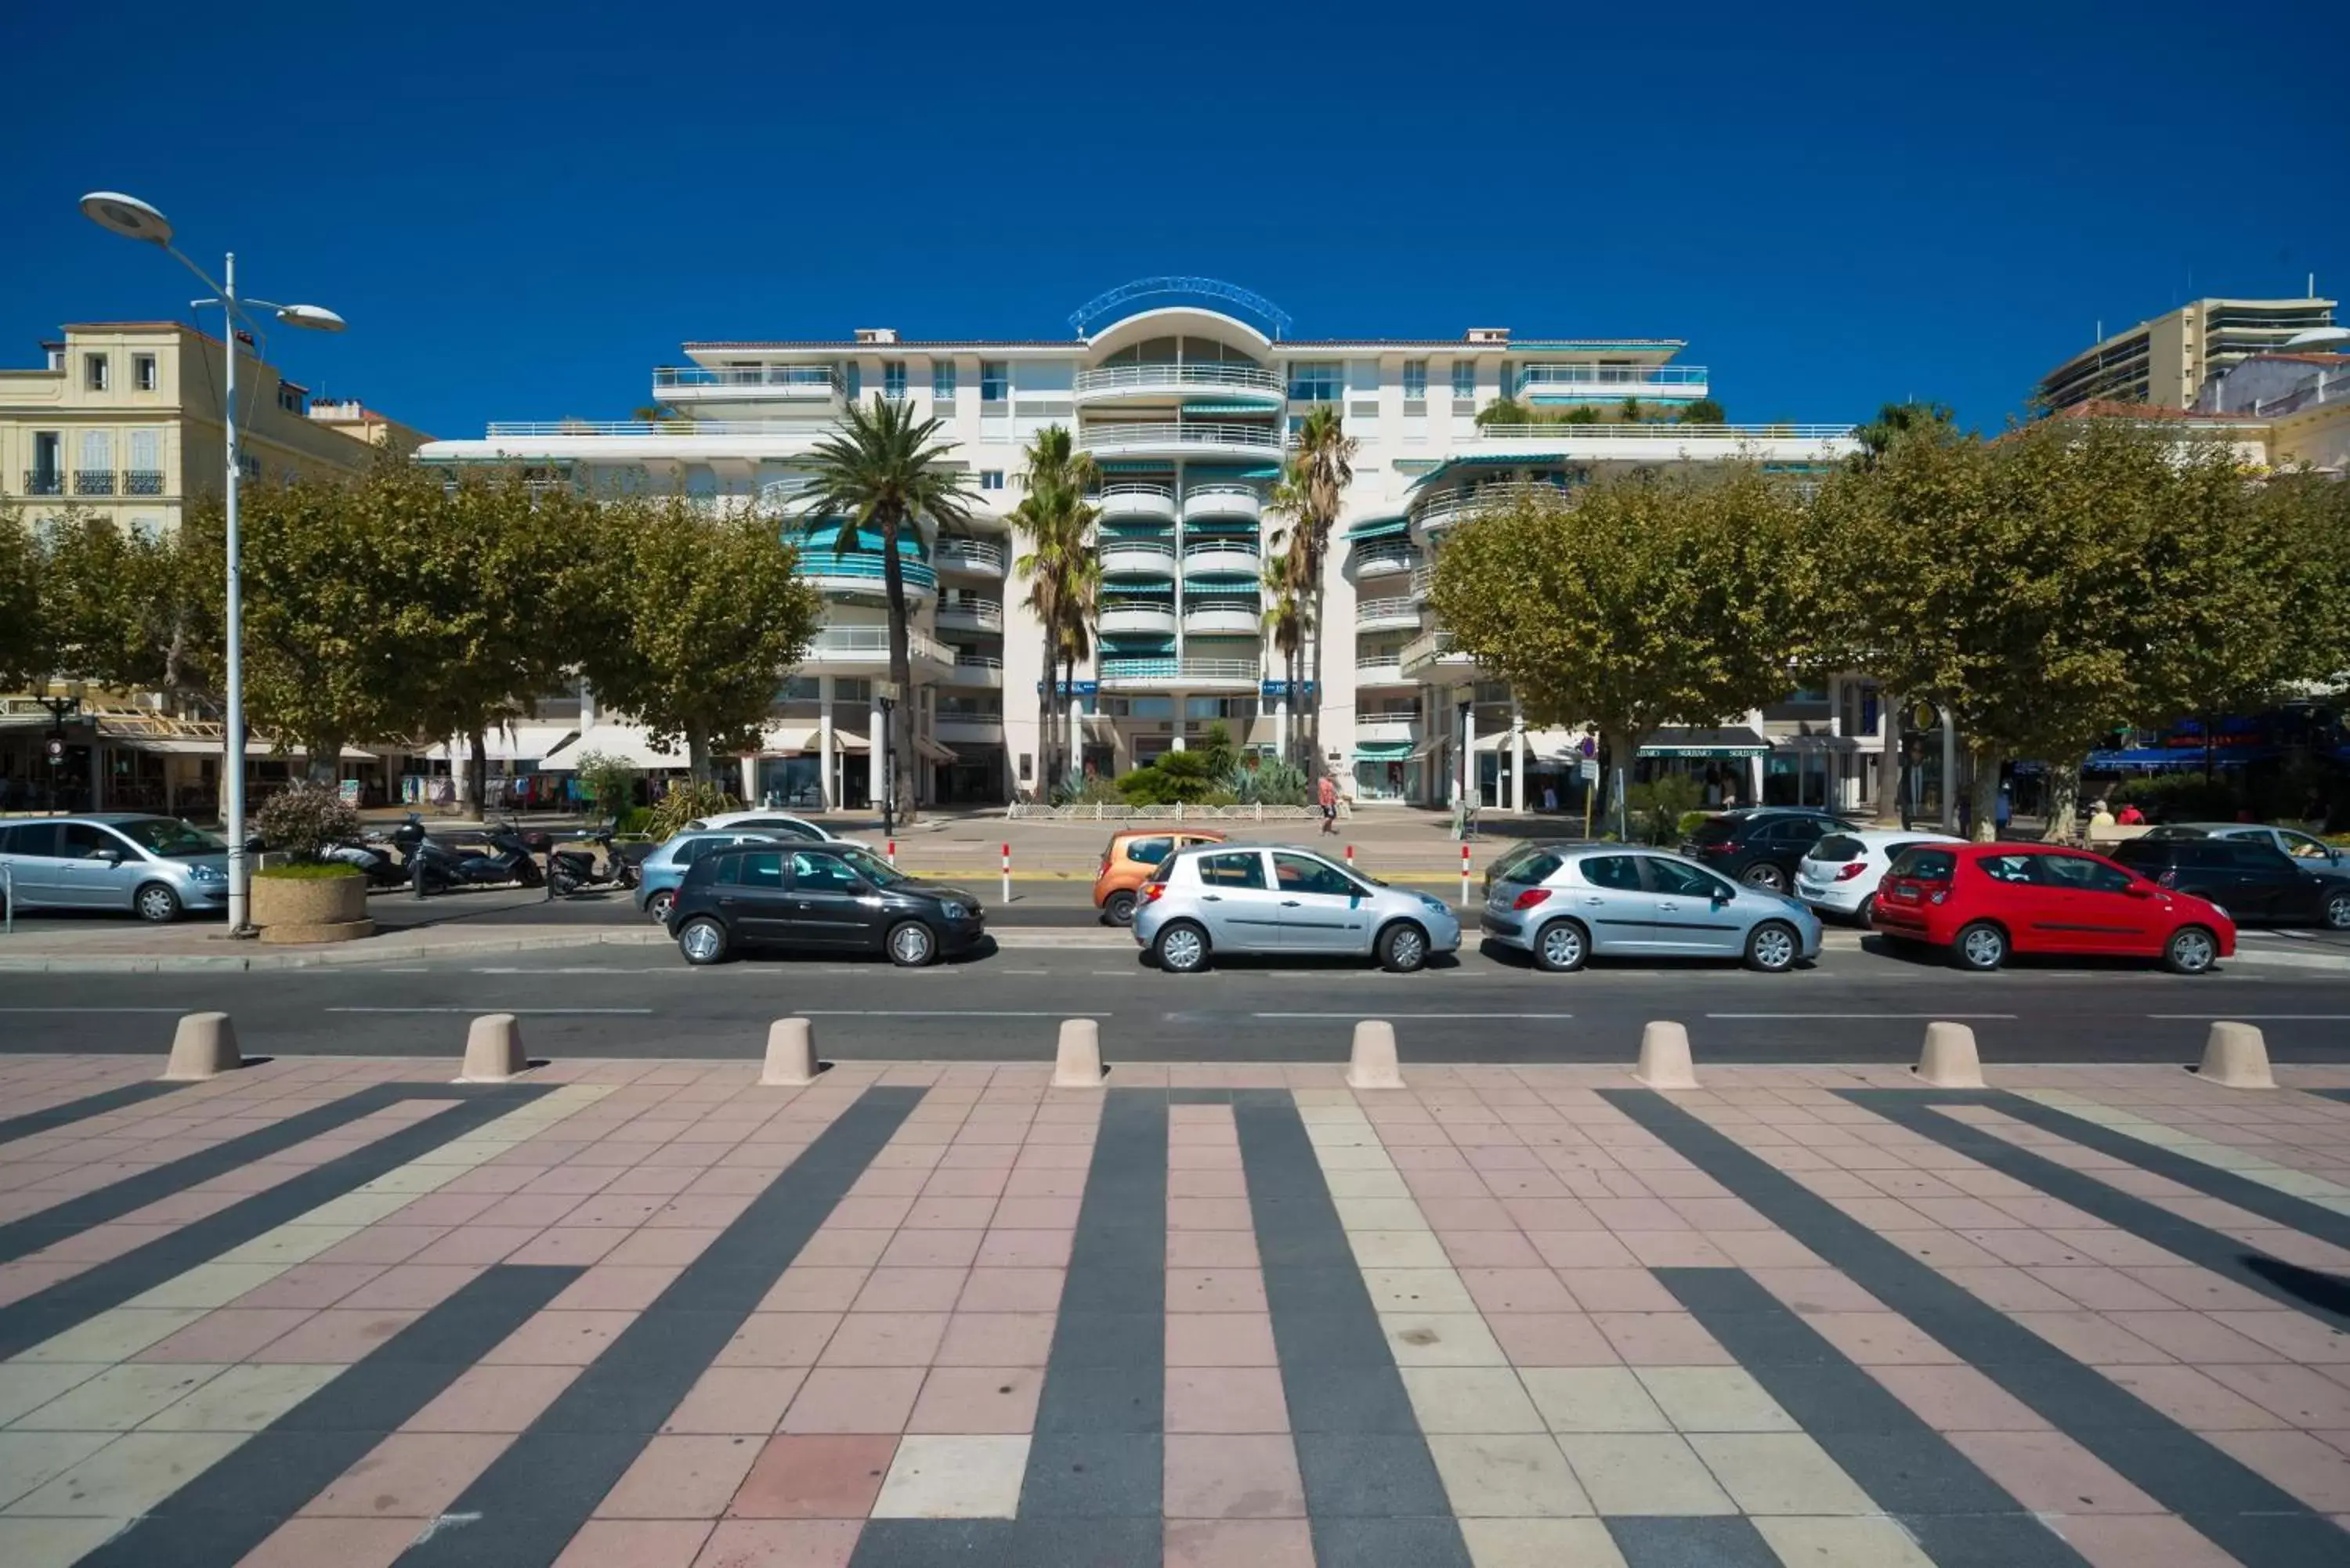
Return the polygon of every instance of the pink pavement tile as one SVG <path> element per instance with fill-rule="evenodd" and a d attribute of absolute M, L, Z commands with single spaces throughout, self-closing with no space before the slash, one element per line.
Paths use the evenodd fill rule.
<path fill-rule="evenodd" d="M 1261 1273 L 1253 1269 L 1201 1269 L 1170 1268 L 1166 1272 L 1165 1300 L 1169 1313 L 1264 1313 L 1269 1311 Z"/>
<path fill-rule="evenodd" d="M 1953 1365 L 1961 1360 L 1899 1314 L 1882 1310 L 1804 1313 L 1804 1321 L 1856 1364 L 1865 1366 L 1893 1366 Z"/>
<path fill-rule="evenodd" d="M 1170 1268 L 1215 1269 L 1257 1269 L 1262 1263 L 1254 1235 L 1249 1232 L 1219 1231 L 1188 1231 L 1169 1233 L 1166 1263 Z"/>
<path fill-rule="evenodd" d="M 342 1307 L 357 1309 L 430 1309 L 448 1298 L 481 1273 L 481 1266 L 422 1263 L 412 1262 L 391 1266 L 338 1303 Z"/>
<path fill-rule="evenodd" d="M 629 1234 L 623 1229 L 557 1225 L 541 1231 L 537 1237 L 515 1251 L 506 1261 L 513 1263 L 585 1267 L 607 1258 Z"/>
<path fill-rule="evenodd" d="M 1019 1434 L 1033 1431 L 1043 1377 L 1041 1367 L 957 1367 L 942 1366 L 931 1369 L 906 1424 L 906 1432 L 922 1434 Z"/>
<path fill-rule="evenodd" d="M 806 1377 L 806 1367 L 767 1367 L 723 1366 L 706 1372 L 698 1379 L 662 1427 L 663 1432 L 691 1434 L 740 1434 L 764 1436 L 774 1432 Z"/>
<path fill-rule="evenodd" d="M 1166 1320 L 1166 1365 L 1171 1369 L 1180 1367 L 1274 1367 L 1278 1364 L 1269 1315 L 1232 1314 L 1170 1314 Z"/>
<path fill-rule="evenodd" d="M 507 1447 L 507 1437 L 400 1432 L 388 1437 L 298 1511 L 305 1517 L 398 1518 L 421 1521 L 435 1518 Z"/>
<path fill-rule="evenodd" d="M 2284 1418 L 2234 1387 L 2235 1375 L 2282 1372 L 2291 1379 L 2314 1382 L 2303 1369 L 2276 1366 L 2231 1366 L 2199 1369 L 2189 1366 L 2161 1365 L 2110 1368 L 2106 1375 L 2116 1383 L 2192 1431 L 2275 1429 L 2288 1425 Z"/>
<path fill-rule="evenodd" d="M 2290 1309 L 2258 1312 L 2217 1312 L 2210 1314 L 2213 1320 L 2288 1359 L 2314 1366 L 2350 1363 L 2350 1335 Z"/>
<path fill-rule="evenodd" d="M 1871 1367 L 1871 1375 L 1920 1417 L 1938 1431 L 2052 1431 L 2050 1424 L 1972 1366 L 1887 1365 Z"/>
<path fill-rule="evenodd" d="M 2041 1266 L 2026 1270 L 2033 1278 L 2058 1292 L 2081 1307 L 2097 1311 L 2146 1310 L 2175 1310 L 2179 1303 L 2127 1273 L 2098 1263 L 2067 1266 Z"/>
<path fill-rule="evenodd" d="M 600 1263 L 590 1267 L 548 1303 L 552 1310 L 640 1310 L 651 1304 L 682 1272 L 682 1265 L 660 1266 Z"/>
<path fill-rule="evenodd" d="M 402 1425 L 402 1431 L 515 1435 L 525 1429 L 579 1373 L 576 1366 L 476 1365 L 466 1371 Z"/>
<path fill-rule="evenodd" d="M 861 1519 L 791 1520 L 729 1519 L 718 1522 L 691 1568 L 847 1568 L 864 1523 Z"/>
<path fill-rule="evenodd" d="M 1943 1434 L 2027 1511 L 2046 1514 L 2116 1513 L 2158 1514 L 2163 1511 L 2157 1502 L 2062 1433 L 2054 1431 L 1952 1431 Z"/>
<path fill-rule="evenodd" d="M 1514 1231 L 1520 1228 L 1503 1205 L 1496 1199 L 1475 1197 L 1424 1197 L 1418 1199 L 1423 1216 L 1432 1228 L 1440 1232 L 1454 1231 Z"/>
<path fill-rule="evenodd" d="M 416 1519 L 299 1518 L 286 1521 L 242 1560 L 238 1568 L 315 1568 L 329 1563 L 337 1568 L 390 1568 L 412 1542 L 419 1527 Z"/>
<path fill-rule="evenodd" d="M 708 1520 L 590 1519 L 571 1539 L 553 1568 L 690 1568 L 712 1528 Z"/>
<path fill-rule="evenodd" d="M 1480 1310 L 1487 1314 L 1571 1312 L 1577 1310 L 1577 1302 L 1552 1270 L 1541 1267 L 1525 1268 L 1461 1268 L 1458 1274 Z"/>
<path fill-rule="evenodd" d="M 2205 1368 L 2213 1379 L 2295 1427 L 2306 1428 L 2350 1428 L 2350 1386 L 2328 1377 L 2311 1377 L 2305 1368 L 2270 1363 L 2266 1365 L 2214 1365 Z"/>
<path fill-rule="evenodd" d="M 1168 1194 L 1173 1198 L 1244 1198 L 1246 1194 L 1245 1174 L 1235 1166 L 1231 1168 L 1205 1169 L 1170 1169 L 1168 1179 Z"/>
<path fill-rule="evenodd" d="M 236 1299 L 233 1305 L 241 1308 L 290 1308 L 315 1310 L 333 1305 L 385 1271 L 382 1264 L 330 1264 L 312 1262 L 298 1264 Z"/>
<path fill-rule="evenodd" d="M 1588 1312 L 1640 1312 L 1678 1310 L 1679 1301 L 1645 1269 L 1566 1269 L 1556 1271 L 1555 1277 L 1572 1298 L 1571 1308 Z"/>
<path fill-rule="evenodd" d="M 2205 1434 L 2207 1440 L 2321 1512 L 2350 1513 L 2350 1455 L 2305 1431 L 2283 1430 L 2231 1431 Z"/>
<path fill-rule="evenodd" d="M 975 1228 L 902 1230 L 895 1233 L 879 1258 L 881 1267 L 967 1268 L 980 1259 L 989 1231 Z"/>
<path fill-rule="evenodd" d="M 1166 1522 L 1163 1540 L 1163 1568 L 1315 1568 L 1310 1527 L 1305 1520 L 1170 1520 Z"/>
<path fill-rule="evenodd" d="M 1004 1196 L 1077 1196 L 1082 1194 L 1087 1173 L 1082 1165 L 1073 1165 L 1067 1168 L 1019 1168 L 1011 1173 L 1005 1186 Z M 1222 1175 L 1226 1173 L 1201 1172 L 1197 1175 Z"/>
<path fill-rule="evenodd" d="M 1170 1231 L 1253 1231 L 1253 1216 L 1248 1200 L 1239 1198 L 1170 1198 L 1167 1201 L 1167 1221 Z"/>
<path fill-rule="evenodd" d="M 817 1361 L 821 1366 L 895 1367 L 929 1366 L 938 1354 L 950 1320 L 948 1312 L 891 1312 L 852 1310 L 844 1315 Z"/>
<path fill-rule="evenodd" d="M 1509 1231 L 1467 1231 L 1440 1235 L 1440 1239 L 1448 1256 L 1457 1269 L 1508 1269 L 1541 1266 L 1544 1262 L 1525 1235 Z M 1559 1232 L 1564 1235 L 1581 1235 L 1585 1232 Z"/>
<path fill-rule="evenodd" d="M 504 1261 L 542 1233 L 538 1229 L 467 1225 L 457 1228 L 414 1253 L 410 1261 L 419 1263 L 485 1265 Z"/>
<path fill-rule="evenodd" d="M 1730 1258 L 1705 1235 L 1694 1231 L 1621 1231 L 1615 1235 L 1639 1265 L 1646 1267 L 1730 1267 Z"/>
<path fill-rule="evenodd" d="M 481 1358 L 484 1365 L 526 1365 L 583 1366 L 593 1361 L 639 1314 L 627 1311 L 543 1311 L 525 1322 Z"/>
<path fill-rule="evenodd" d="M 1633 1366 L 1735 1366 L 1735 1359 L 1690 1314 L 1679 1312 L 1651 1313 L 1597 1313 L 1589 1319 L 1626 1364 Z"/>
<path fill-rule="evenodd" d="M 629 1233 L 601 1257 L 600 1262 L 616 1265 L 681 1265 L 692 1262 L 721 1232 L 717 1228 L 677 1227 L 642 1230 Z"/>
<path fill-rule="evenodd" d="M 2051 1520 L 2051 1526 L 2095 1568 L 2146 1568 L 2152 1563 L 2163 1568 L 2239 1568 L 2238 1561 L 2178 1518 L 2164 1514 L 2142 1515 L 2106 1514 L 2067 1516 Z"/>
<path fill-rule="evenodd" d="M 1055 1319 L 1050 1313 L 980 1313 L 959 1311 L 944 1321 L 944 1336 L 935 1342 L 935 1354 L 923 1358 L 941 1366 L 1043 1366 L 1048 1358 Z"/>
<path fill-rule="evenodd" d="M 995 1267 L 1066 1268 L 1070 1260 L 1074 1233 L 1066 1230 L 994 1229 L 988 1231 L 972 1260 L 980 1264 Z M 906 1232 L 899 1233 L 903 1237 L 934 1234 L 959 1235 L 962 1232 Z M 1221 1235 L 1231 1233 L 1201 1232 Z"/>
<path fill-rule="evenodd" d="M 968 1271 L 961 1268 L 882 1267 L 872 1270 L 851 1305 L 856 1313 L 916 1313 L 952 1311 L 965 1285 Z"/>
<path fill-rule="evenodd" d="M 1306 1511 L 1294 1447 L 1286 1435 L 1251 1436 L 1170 1434 L 1165 1438 L 1163 1509 L 1168 1520 L 1303 1518 Z"/>
<path fill-rule="evenodd" d="M 139 1352 L 132 1359 L 142 1362 L 234 1362 L 243 1360 L 309 1319 L 314 1314 L 307 1309 L 226 1307 L 209 1312 L 182 1329 Z"/>
<path fill-rule="evenodd" d="M 872 1230 L 893 1231 L 905 1221 L 916 1200 L 911 1197 L 894 1196 L 890 1197 L 845 1197 L 836 1204 L 823 1230 Z"/>
<path fill-rule="evenodd" d="M 715 1359 L 716 1366 L 812 1366 L 842 1321 L 842 1314 L 825 1312 L 754 1312 L 751 1314 Z"/>
<path fill-rule="evenodd" d="M 786 1434 L 896 1434 L 903 1430 L 926 1375 L 922 1367 L 821 1367 L 811 1370 L 785 1416 L 778 1430 Z"/>
<path fill-rule="evenodd" d="M 759 1303 L 759 1311 L 785 1312 L 845 1312 L 863 1288 L 871 1271 L 862 1267 L 840 1268 L 794 1263 L 784 1272 Z"/>
<path fill-rule="evenodd" d="M 1168 1433 L 1212 1434 L 1287 1433 L 1289 1426 L 1281 1373 L 1273 1367 L 1170 1367 L 1166 1374 L 1164 1428 Z"/>
<path fill-rule="evenodd" d="M 1019 1197 L 1001 1199 L 988 1222 L 997 1230 L 1073 1230 L 1076 1223 L 1081 1199 L 1074 1197 Z"/>
<path fill-rule="evenodd" d="M 851 1266 L 870 1268 L 879 1262 L 893 1236 L 895 1220 L 891 1220 L 889 1228 L 873 1229 L 828 1223 L 813 1233 L 795 1261 L 795 1265 Z M 839 1218 L 837 1205 L 834 1219 Z"/>
<path fill-rule="evenodd" d="M 1517 1366 L 1615 1366 L 1625 1360 L 1598 1326 L 1596 1317 L 1578 1313 L 1492 1314 L 1486 1323 L 1509 1360 Z M 1690 1363 L 1664 1360 L 1650 1365 L 1685 1365 Z M 1614 1314 L 1620 1317 L 1665 1314 Z"/>
<path fill-rule="evenodd" d="M 2213 1320 L 2209 1314 L 2165 1305 L 2168 1310 L 2106 1312 L 2103 1315 L 2115 1326 L 2187 1363 L 2208 1366 L 2234 1363 L 2277 1364 L 2278 1353 Z"/>
<path fill-rule="evenodd" d="M 2077 1310 L 2059 1313 L 2023 1312 L 2010 1314 L 2014 1321 L 2040 1334 L 2064 1352 L 2091 1366 L 2168 1363 L 2172 1355 L 2100 1314 Z"/>
<path fill-rule="evenodd" d="M 1639 1262 L 1619 1239 L 1603 1232 L 1529 1232 L 1523 1239 L 1538 1255 L 1539 1262 L 1556 1269 L 1628 1269 L 1641 1266 Z M 1469 1232 L 1440 1231 L 1440 1238 L 1459 1266 L 1473 1266 L 1456 1249 Z M 1497 1263 L 1490 1266 L 1523 1266 L 1515 1263 Z"/>
<path fill-rule="evenodd" d="M 637 1458 L 594 1511 L 598 1518 L 713 1520 L 724 1512 L 764 1444 L 761 1437 L 739 1435 L 659 1435 L 650 1438 Z"/>
<path fill-rule="evenodd" d="M 1008 1313 L 1049 1314 L 1057 1311 L 1066 1271 L 1059 1268 L 980 1268 L 972 1269 L 954 1308 L 961 1313 Z"/>
<path fill-rule="evenodd" d="M 690 1191 L 667 1199 L 645 1223 L 650 1228 L 723 1229 L 741 1217 L 754 1199 L 750 1194 L 694 1193 Z"/>

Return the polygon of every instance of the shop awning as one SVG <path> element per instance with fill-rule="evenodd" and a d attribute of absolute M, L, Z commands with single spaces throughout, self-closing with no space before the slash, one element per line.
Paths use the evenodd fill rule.
<path fill-rule="evenodd" d="M 1409 532 L 1409 524 L 1408 518 L 1401 516 L 1382 516 L 1365 519 L 1352 525 L 1346 531 L 1345 537 L 1350 540 L 1362 540 L 1402 535 Z"/>
<path fill-rule="evenodd" d="M 918 753 L 930 762 L 936 763 L 952 763 L 958 760 L 957 753 L 951 748 L 918 734 L 914 739 L 914 745 Z"/>
<path fill-rule="evenodd" d="M 812 724 L 771 727 L 764 735 L 758 754 L 764 757 L 775 757 L 820 754 L 821 747 L 818 727 Z M 868 749 L 868 742 L 862 734 L 836 726 L 832 732 L 833 748 L 838 753 L 862 753 Z"/>
<path fill-rule="evenodd" d="M 597 725 L 583 732 L 578 739 L 540 759 L 540 772 L 568 772 L 576 769 L 579 757 L 592 753 L 613 757 L 641 771 L 679 771 L 690 765 L 684 751 L 655 750 L 641 727 L 631 725 Z"/>
<path fill-rule="evenodd" d="M 196 737 L 106 733 L 101 730 L 100 741 L 108 746 L 138 750 L 155 754 L 213 757 L 220 757 L 224 750 L 224 741 Z M 296 744 L 278 751 L 270 741 L 249 738 L 244 751 L 249 761 L 274 758 L 285 760 L 307 758 L 307 749 Z M 378 753 L 346 745 L 340 752 L 341 762 L 377 763 L 383 760 Z"/>
<path fill-rule="evenodd" d="M 1637 748 L 1639 757 L 1731 759 L 1765 755 L 1772 749 L 1768 741 L 1750 728 L 1722 729 L 1668 727 L 1655 731 Z"/>
<path fill-rule="evenodd" d="M 1802 753 L 1856 753 L 1861 749 L 1858 741 L 1850 736 L 1825 733 L 1811 733 L 1779 737 L 1773 741 L 1773 749 Z"/>
<path fill-rule="evenodd" d="M 508 727 L 490 729 L 484 735 L 484 757 L 492 762 L 510 762 L 534 760 L 557 752 L 577 740 L 580 732 L 577 724 L 522 722 Z M 433 762 L 464 761 L 470 759 L 471 748 L 462 736 L 435 743 L 423 755 Z"/>
<path fill-rule="evenodd" d="M 1230 415 L 1265 415 L 1269 410 L 1267 405 L 1262 402 L 1207 401 L 1188 401 L 1181 405 L 1180 413 L 1185 416 Z"/>
<path fill-rule="evenodd" d="M 1407 740 L 1393 742 L 1358 742 L 1353 749 L 1356 761 L 1389 762 L 1408 760 L 1413 753 L 1414 742 Z"/>

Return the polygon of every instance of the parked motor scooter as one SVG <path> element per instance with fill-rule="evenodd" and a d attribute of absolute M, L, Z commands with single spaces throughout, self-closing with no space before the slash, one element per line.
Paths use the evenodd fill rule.
<path fill-rule="evenodd" d="M 458 887 L 515 883 L 527 887 L 541 887 L 545 877 L 529 845 L 511 824 L 501 825 L 488 831 L 485 852 L 465 853 L 432 838 L 415 813 L 393 835 L 407 851 L 409 867 L 420 892 L 428 894 Z"/>
<path fill-rule="evenodd" d="M 405 885 L 410 876 L 404 864 L 393 855 L 391 841 L 372 834 L 361 840 L 322 845 L 320 853 L 323 859 L 354 866 L 365 875 L 370 888 L 397 888 Z"/>
<path fill-rule="evenodd" d="M 553 848 L 549 853 L 547 874 L 551 890 L 560 897 L 603 887 L 632 891 L 641 881 L 640 868 L 614 846 L 612 833 L 608 832 L 581 835 L 568 846 Z M 604 864 L 598 870 L 588 845 L 601 846 Z"/>

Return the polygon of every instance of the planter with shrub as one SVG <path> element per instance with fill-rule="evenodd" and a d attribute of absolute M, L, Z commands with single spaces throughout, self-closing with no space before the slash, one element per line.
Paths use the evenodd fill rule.
<path fill-rule="evenodd" d="M 346 940 L 372 934 L 373 924 L 367 915 L 367 881 L 358 867 L 320 858 L 326 845 L 357 839 L 362 830 L 356 812 L 330 787 L 306 784 L 276 794 L 263 804 L 256 819 L 267 857 L 290 856 L 285 863 L 265 865 L 253 876 L 249 918 L 261 929 L 261 940 L 275 944 Z"/>

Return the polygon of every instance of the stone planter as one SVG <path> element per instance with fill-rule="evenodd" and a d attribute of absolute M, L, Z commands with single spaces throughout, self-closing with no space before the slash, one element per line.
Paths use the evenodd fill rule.
<path fill-rule="evenodd" d="M 265 871 L 251 879 L 250 916 L 265 944 L 305 943 L 345 940 L 370 935 L 374 927 L 366 911 L 367 880 L 363 874 L 318 877 L 280 877 L 268 876 Z"/>

